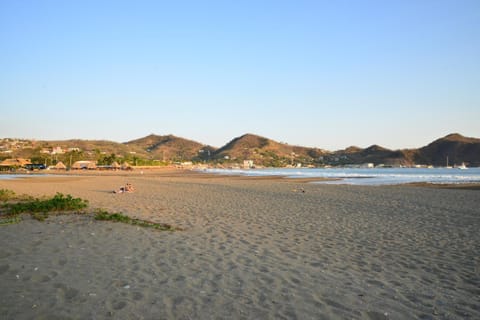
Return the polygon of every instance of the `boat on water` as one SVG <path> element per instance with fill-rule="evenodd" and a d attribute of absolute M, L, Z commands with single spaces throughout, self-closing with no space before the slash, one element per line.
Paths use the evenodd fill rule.
<path fill-rule="evenodd" d="M 456 167 L 461 170 L 465 170 L 468 169 L 465 164 L 466 163 L 463 163 L 459 166 Z"/>

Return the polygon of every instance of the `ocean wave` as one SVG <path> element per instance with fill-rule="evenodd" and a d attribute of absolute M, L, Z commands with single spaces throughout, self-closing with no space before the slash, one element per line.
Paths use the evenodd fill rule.
<path fill-rule="evenodd" d="M 370 169 L 361 169 L 355 168 L 349 169 L 345 168 L 313 169 L 301 169 L 270 168 L 266 169 L 207 169 L 206 171 L 210 173 L 233 175 L 258 176 L 283 176 L 289 178 L 314 178 L 337 179 L 334 181 L 323 181 L 320 183 L 337 184 L 376 185 L 390 185 L 420 182 L 435 183 L 453 183 L 457 184 L 462 183 L 475 183 L 480 182 L 480 168 L 471 168 L 468 170 L 459 170 L 444 168 L 423 169 L 411 168 L 392 168 Z"/>

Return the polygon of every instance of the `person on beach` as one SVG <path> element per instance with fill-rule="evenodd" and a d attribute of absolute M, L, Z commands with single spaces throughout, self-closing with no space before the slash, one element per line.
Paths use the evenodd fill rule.
<path fill-rule="evenodd" d="M 125 192 L 134 192 L 134 186 L 133 188 L 132 184 L 128 183 L 126 183 L 125 190 Z"/>
<path fill-rule="evenodd" d="M 119 190 L 116 190 L 112 192 L 114 193 L 121 193 L 130 192 L 134 192 L 135 189 L 134 188 L 130 183 L 126 183 L 125 186 L 120 187 Z"/>

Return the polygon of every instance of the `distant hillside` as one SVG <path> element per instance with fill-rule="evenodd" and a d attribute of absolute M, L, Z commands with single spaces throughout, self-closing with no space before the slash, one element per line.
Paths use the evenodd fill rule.
<path fill-rule="evenodd" d="M 364 149 L 356 147 L 350 147 L 344 150 L 340 150 L 333 153 L 327 157 L 327 161 L 331 164 L 356 164 L 358 165 L 368 163 L 372 163 L 376 165 L 382 164 L 390 166 L 395 166 L 404 165 L 406 166 L 414 164 L 412 157 L 412 151 L 408 150 L 390 150 L 377 145 L 373 145 Z"/>
<path fill-rule="evenodd" d="M 148 153 L 150 157 L 161 160 L 170 161 L 184 161 L 196 159 L 206 159 L 215 151 L 215 147 L 207 146 L 198 142 L 174 136 L 175 135 L 163 135 L 163 136 L 151 134 L 151 135 L 138 139 L 130 141 L 125 143 L 126 146 L 143 150 L 143 151 Z"/>
<path fill-rule="evenodd" d="M 111 141 L 103 140 L 87 140 L 73 139 L 71 140 L 49 141 L 38 141 L 36 145 L 41 144 L 42 147 L 61 147 L 65 149 L 73 147 L 78 148 L 85 151 L 94 151 L 96 150 L 108 154 L 117 154 L 122 155 L 131 153 L 138 154 L 142 156 L 148 155 L 145 151 L 135 146 L 130 146 L 120 143 Z"/>
<path fill-rule="evenodd" d="M 277 142 L 267 138 L 252 134 L 246 134 L 234 139 L 216 151 L 215 156 L 216 159 L 227 159 L 241 161 L 247 159 L 254 160 L 256 164 L 268 166 L 279 166 L 292 165 L 296 163 L 300 163 L 307 164 L 316 162 L 326 152 L 320 149 L 295 146 Z"/>
<path fill-rule="evenodd" d="M 436 140 L 428 145 L 419 149 L 415 159 L 416 163 L 428 164 L 432 164 L 435 166 L 446 166 L 448 156 L 448 165 L 452 166 L 459 165 L 464 162 L 468 166 L 476 167 L 480 165 L 480 139 L 465 137 L 459 134 L 455 133 Z"/>
<path fill-rule="evenodd" d="M 459 134 L 450 134 L 418 149 L 390 150 L 377 145 L 373 145 L 364 149 L 353 146 L 346 149 L 332 152 L 321 149 L 290 145 L 252 134 L 245 134 L 232 140 L 224 146 L 218 149 L 201 143 L 172 135 L 151 135 L 142 138 L 123 143 L 101 140 L 78 140 L 46 141 L 19 139 L 0 138 L 0 160 L 13 157 L 30 158 L 33 162 L 51 164 L 60 161 L 67 163 L 77 160 L 93 160 L 103 164 L 115 161 L 127 161 L 133 164 L 157 164 L 162 161 L 169 162 L 184 161 L 226 163 L 240 163 L 244 160 L 253 160 L 256 165 L 270 166 L 309 165 L 317 166 L 330 165 L 357 165 L 367 163 L 390 165 L 394 166 L 419 164 L 439 166 L 444 166 L 448 164 L 452 166 L 464 163 L 469 167 L 480 166 L 480 139 L 465 137 Z"/>

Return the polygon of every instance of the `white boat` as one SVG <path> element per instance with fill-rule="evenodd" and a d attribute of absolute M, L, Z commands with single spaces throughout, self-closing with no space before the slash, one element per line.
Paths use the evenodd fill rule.
<path fill-rule="evenodd" d="M 466 163 L 462 163 L 461 165 L 456 168 L 463 170 L 468 169 L 465 164 Z"/>

